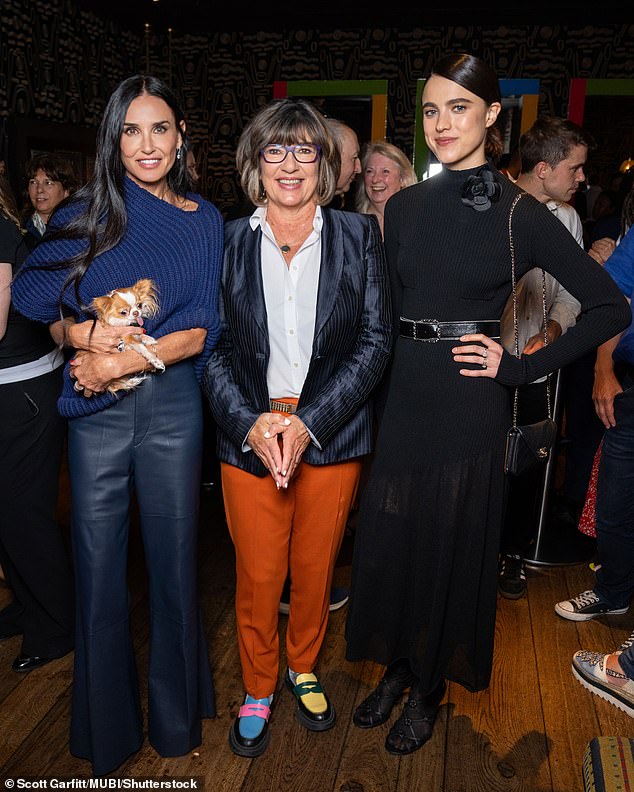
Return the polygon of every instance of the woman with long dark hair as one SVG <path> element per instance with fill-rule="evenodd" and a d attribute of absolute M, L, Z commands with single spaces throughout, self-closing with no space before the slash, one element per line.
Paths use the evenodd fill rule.
<path fill-rule="evenodd" d="M 525 193 L 515 206 L 512 228 L 518 278 L 534 267 L 543 267 L 580 301 L 582 320 L 554 343 L 530 355 L 510 356 L 499 343 L 499 321 L 512 287 L 509 228 L 511 209 L 521 190 L 493 167 L 500 139 L 494 124 L 502 106 L 497 76 L 483 61 L 466 53 L 441 58 L 424 84 L 422 105 L 426 143 L 444 167 L 441 173 L 394 195 L 385 208 L 385 243 L 390 277 L 395 344 L 385 388 L 375 455 L 362 499 L 354 550 L 351 599 L 346 633 L 348 659 L 371 659 L 388 666 L 380 685 L 356 708 L 354 723 L 368 729 L 387 721 L 396 702 L 409 687 L 409 699 L 387 735 L 385 749 L 400 756 L 418 750 L 431 736 L 434 721 L 449 679 L 474 692 L 488 687 L 492 665 L 500 531 L 504 510 L 504 454 L 506 430 L 511 426 L 511 388 L 540 378 L 608 339 L 630 322 L 631 311 L 611 278 L 582 249 L 549 209 Z"/>
<path fill-rule="evenodd" d="M 68 419 L 69 466 L 72 490 L 72 535 L 77 589 L 77 625 L 71 737 L 71 753 L 89 759 L 97 776 L 110 772 L 143 744 L 143 726 L 130 633 L 126 579 L 130 496 L 135 489 L 148 576 L 150 619 L 148 739 L 161 756 L 183 755 L 201 742 L 201 718 L 214 715 L 213 687 L 196 594 L 196 558 L 202 429 L 200 377 L 218 336 L 217 294 L 224 226 L 217 208 L 190 191 L 186 162 L 187 142 L 183 111 L 171 90 L 155 77 L 139 75 L 124 80 L 110 96 L 98 134 L 94 177 L 52 216 L 46 239 L 34 250 L 14 283 L 14 299 L 19 310 L 33 319 L 52 324 L 56 336 L 75 351 L 66 369 L 58 410 Z M 158 296 L 158 314 L 146 317 L 141 329 L 158 341 L 154 349 L 161 367 L 124 345 L 121 328 L 95 323 L 90 303 L 97 297 L 124 291 L 141 279 L 151 279 Z M 111 392 L 113 381 L 137 373 L 142 381 L 136 388 Z"/>

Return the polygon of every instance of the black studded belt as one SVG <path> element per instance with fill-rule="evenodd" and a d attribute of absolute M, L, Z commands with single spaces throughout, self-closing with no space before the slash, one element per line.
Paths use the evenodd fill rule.
<path fill-rule="evenodd" d="M 496 320 L 468 321 L 443 322 L 432 319 L 411 320 L 400 316 L 400 336 L 414 340 L 434 343 L 441 340 L 459 340 L 461 336 L 480 333 L 495 339 L 500 339 L 500 322 Z"/>

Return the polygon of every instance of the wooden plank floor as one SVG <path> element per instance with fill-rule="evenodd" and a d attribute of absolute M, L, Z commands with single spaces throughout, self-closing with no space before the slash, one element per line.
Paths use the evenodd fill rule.
<path fill-rule="evenodd" d="M 473 695 L 454 683 L 449 686 L 431 741 L 414 755 L 397 759 L 382 748 L 389 724 L 370 731 L 359 730 L 350 723 L 353 709 L 379 680 L 382 669 L 372 663 L 350 663 L 345 660 L 345 608 L 332 614 L 319 668 L 320 676 L 338 711 L 336 728 L 321 734 L 307 732 L 296 722 L 291 694 L 281 690 L 272 719 L 270 749 L 253 761 L 233 756 L 226 737 L 243 695 L 237 649 L 233 602 L 234 583 L 233 550 L 227 534 L 218 491 L 202 493 L 200 552 L 200 589 L 218 703 L 218 717 L 204 722 L 202 745 L 188 756 L 164 760 L 147 744 L 112 777 L 199 777 L 207 792 L 569 792 L 582 792 L 582 756 L 588 740 L 597 735 L 633 736 L 633 719 L 583 689 L 570 673 L 570 658 L 577 648 L 612 649 L 628 635 L 634 624 L 634 614 L 577 624 L 556 617 L 552 604 L 592 586 L 592 574 L 586 563 L 563 567 L 535 566 L 528 569 L 528 597 L 517 601 L 499 599 L 493 676 L 489 690 Z M 0 788 L 6 778 L 91 778 L 91 765 L 68 754 L 68 743 L 72 674 L 72 654 L 24 676 L 10 671 L 10 663 L 19 650 L 20 638 L 0 642 Z M 131 565 L 132 618 L 142 691 L 144 695 L 148 630 L 142 553 L 135 533 Z M 347 583 L 353 534 L 346 538 L 336 573 L 337 583 Z M 61 519 L 66 520 L 67 485 L 62 482 Z M 0 608 L 11 598 L 7 589 L 0 587 Z M 287 619 L 282 615 L 279 626 L 283 637 Z"/>

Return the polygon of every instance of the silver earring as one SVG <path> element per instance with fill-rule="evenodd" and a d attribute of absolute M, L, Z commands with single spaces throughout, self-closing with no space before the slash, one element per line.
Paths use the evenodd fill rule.
<path fill-rule="evenodd" d="M 179 160 L 181 159 L 182 155 L 182 150 L 180 146 L 177 150 L 176 155 L 176 159 Z"/>

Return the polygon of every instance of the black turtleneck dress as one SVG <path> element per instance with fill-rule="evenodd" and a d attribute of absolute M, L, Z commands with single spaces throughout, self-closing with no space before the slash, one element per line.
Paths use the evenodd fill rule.
<path fill-rule="evenodd" d="M 453 341 L 421 342 L 399 336 L 399 318 L 457 321 L 499 319 L 512 288 L 508 226 L 509 210 L 519 188 L 493 169 L 502 191 L 484 212 L 462 202 L 463 184 L 480 170 L 444 171 L 391 197 L 385 209 L 385 240 L 391 283 L 395 339 L 391 364 L 380 393 L 378 437 L 368 479 L 363 490 L 355 539 L 346 639 L 348 660 L 370 659 L 385 664 L 407 657 L 424 691 L 429 691 L 445 677 L 475 691 L 488 687 L 493 656 L 499 541 L 505 503 L 503 460 L 506 432 L 511 423 L 511 399 L 514 385 L 530 382 L 565 365 L 623 330 L 631 322 L 631 309 L 608 274 L 583 251 L 561 222 L 531 196 L 524 195 L 515 208 L 513 223 L 517 278 L 533 267 L 543 267 L 582 303 L 579 321 L 551 346 L 519 359 L 505 352 L 496 379 L 463 377 L 452 355 Z"/>

